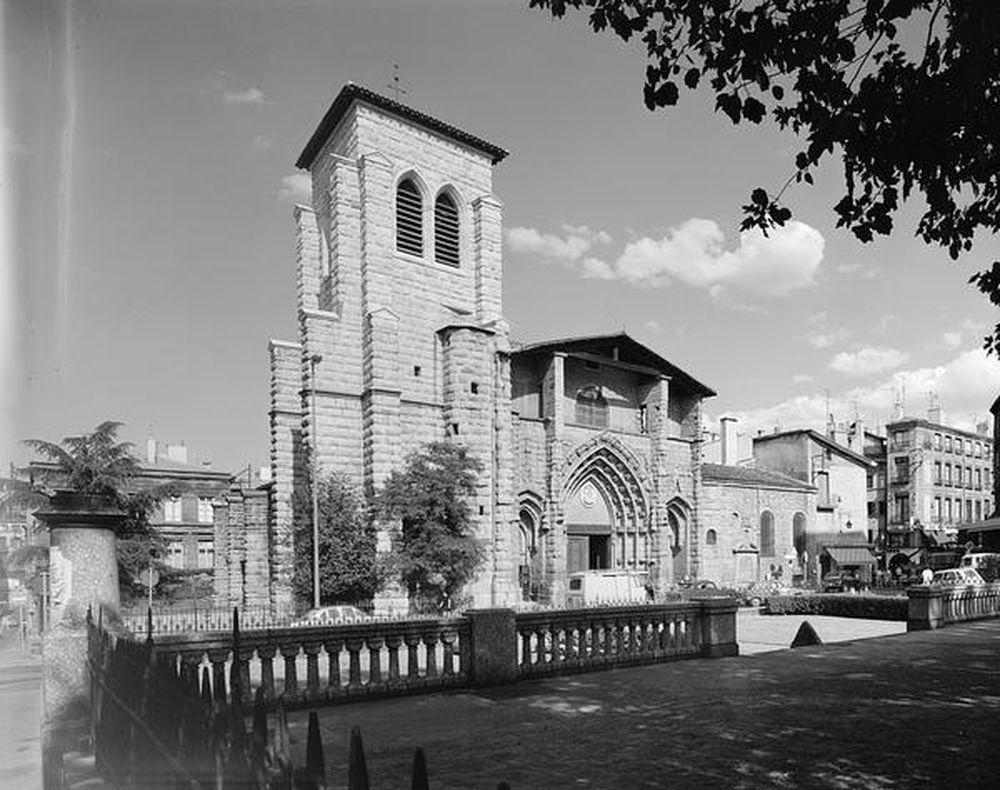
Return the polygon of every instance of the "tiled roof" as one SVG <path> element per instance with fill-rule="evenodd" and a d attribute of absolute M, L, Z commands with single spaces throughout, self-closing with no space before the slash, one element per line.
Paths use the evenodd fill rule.
<path fill-rule="evenodd" d="M 347 83 L 341 90 L 328 110 L 297 160 L 296 166 L 302 169 L 308 169 L 323 146 L 354 102 L 361 101 L 431 130 L 443 136 L 490 156 L 492 163 L 496 164 L 508 155 L 506 150 L 433 117 L 353 83 Z"/>
<path fill-rule="evenodd" d="M 620 347 L 624 353 L 623 357 L 654 369 L 706 397 L 715 396 L 716 392 L 624 332 L 609 334 L 571 337 L 519 345 L 513 355 L 559 352 L 569 353 L 580 352 L 594 352 L 600 354 L 601 350 L 608 350 L 613 347 Z M 617 360 L 609 357 L 607 362 L 612 363 Z"/>
<path fill-rule="evenodd" d="M 816 491 L 815 487 L 805 482 L 779 472 L 758 468 L 732 466 L 708 463 L 703 463 L 702 468 L 702 474 L 703 482 L 727 483 L 749 487 L 766 487 L 791 489 L 805 491 Z"/>

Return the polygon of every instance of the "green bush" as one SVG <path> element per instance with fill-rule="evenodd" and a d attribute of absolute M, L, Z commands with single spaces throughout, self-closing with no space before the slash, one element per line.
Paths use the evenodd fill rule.
<path fill-rule="evenodd" d="M 763 611 L 768 614 L 807 614 L 898 621 L 906 621 L 908 616 L 908 599 L 903 596 L 892 597 L 881 595 L 825 594 L 795 596 L 781 595 L 768 597 Z"/>

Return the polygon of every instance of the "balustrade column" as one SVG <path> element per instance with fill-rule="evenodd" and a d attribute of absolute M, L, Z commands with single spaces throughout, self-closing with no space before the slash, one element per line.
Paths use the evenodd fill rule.
<path fill-rule="evenodd" d="M 387 683 L 388 687 L 393 688 L 399 687 L 403 683 L 400 676 L 399 657 L 399 649 L 403 642 L 403 638 L 401 634 L 391 634 L 386 637 L 385 642 L 388 652 L 388 676 Z"/>
<path fill-rule="evenodd" d="M 382 677 L 381 664 L 381 649 L 384 643 L 382 637 L 378 636 L 371 636 L 366 638 L 366 643 L 369 653 L 369 680 L 368 684 L 369 690 L 383 690 L 385 687 Z"/>
<path fill-rule="evenodd" d="M 324 648 L 326 651 L 328 659 L 328 680 L 327 684 L 328 694 L 333 695 L 338 695 L 343 694 L 344 690 L 340 674 L 340 654 L 343 648 L 344 644 L 343 640 L 338 639 L 334 640 L 328 640 L 324 642 Z"/>
<path fill-rule="evenodd" d="M 257 649 L 257 654 L 260 661 L 261 673 L 261 683 L 265 700 L 269 702 L 275 698 L 274 673 L 273 660 L 277 652 L 277 646 L 273 644 L 259 646 Z"/>
<path fill-rule="evenodd" d="M 455 675 L 454 664 L 454 650 L 457 639 L 457 633 L 446 628 L 441 634 L 441 641 L 443 645 L 443 665 L 442 669 L 444 677 L 449 680 L 454 679 Z"/>
<path fill-rule="evenodd" d="M 321 649 L 321 645 L 318 641 L 314 643 L 307 643 L 302 646 L 305 653 L 307 662 L 306 695 L 308 699 L 318 699 L 321 695 L 319 673 L 319 654 Z"/>
<path fill-rule="evenodd" d="M 213 699 L 217 704 L 225 705 L 227 700 L 226 677 L 226 665 L 229 659 L 231 651 L 227 648 L 211 649 L 207 651 L 208 659 L 210 661 L 212 669 L 211 675 L 212 681 Z"/>
<path fill-rule="evenodd" d="M 438 633 L 436 629 L 432 631 L 423 631 L 422 638 L 425 648 L 425 678 L 429 680 L 434 679 L 438 677 L 437 661 L 437 653 Z"/>
<path fill-rule="evenodd" d="M 300 648 L 297 643 L 291 645 L 283 644 L 278 647 L 284 660 L 284 695 L 288 698 L 293 699 L 298 696 L 299 690 L 297 676 L 297 659 Z"/>
<path fill-rule="evenodd" d="M 404 641 L 407 646 L 407 678 L 412 683 L 420 679 L 419 662 L 419 647 L 421 644 L 421 637 L 419 633 L 415 632 L 408 632 L 403 636 Z"/>
<path fill-rule="evenodd" d="M 349 639 L 345 642 L 349 655 L 349 676 L 347 688 L 348 692 L 357 692 L 363 690 L 364 686 L 361 679 L 360 658 L 360 652 L 364 644 L 364 640 L 360 639 Z"/>

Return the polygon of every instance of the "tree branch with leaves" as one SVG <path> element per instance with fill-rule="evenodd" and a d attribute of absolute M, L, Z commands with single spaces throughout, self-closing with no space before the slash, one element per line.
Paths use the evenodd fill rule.
<path fill-rule="evenodd" d="M 793 213 L 781 202 L 791 183 L 812 183 L 817 167 L 829 157 L 840 155 L 846 192 L 833 208 L 838 226 L 848 228 L 862 243 L 894 231 L 894 218 L 904 202 L 920 197 L 924 208 L 914 233 L 926 243 L 944 248 L 953 260 L 970 252 L 979 236 L 1000 230 L 1000 3 L 975 0 L 583 0 L 530 0 L 530 7 L 546 9 L 559 19 L 570 9 L 587 9 L 594 32 L 610 31 L 625 41 L 641 38 L 648 60 L 643 96 L 650 111 L 678 104 L 682 88 L 693 91 L 706 84 L 715 95 L 715 108 L 734 123 L 760 124 L 769 114 L 778 126 L 804 138 L 787 181 L 777 190 L 754 188 L 740 228 L 767 231 L 788 221 Z M 969 279 L 995 305 L 1000 306 L 1000 260 Z M 988 352 L 1000 355 L 1000 322 L 983 343 Z"/>

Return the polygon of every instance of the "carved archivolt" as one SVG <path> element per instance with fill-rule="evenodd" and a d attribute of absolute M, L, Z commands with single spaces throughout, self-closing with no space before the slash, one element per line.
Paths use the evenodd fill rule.
<path fill-rule="evenodd" d="M 642 462 L 626 445 L 612 435 L 603 434 L 576 448 L 568 457 L 564 466 L 562 491 L 564 505 L 585 486 L 593 486 L 601 492 L 612 511 L 617 531 L 648 531 L 651 519 L 651 514 L 648 478 Z"/>

